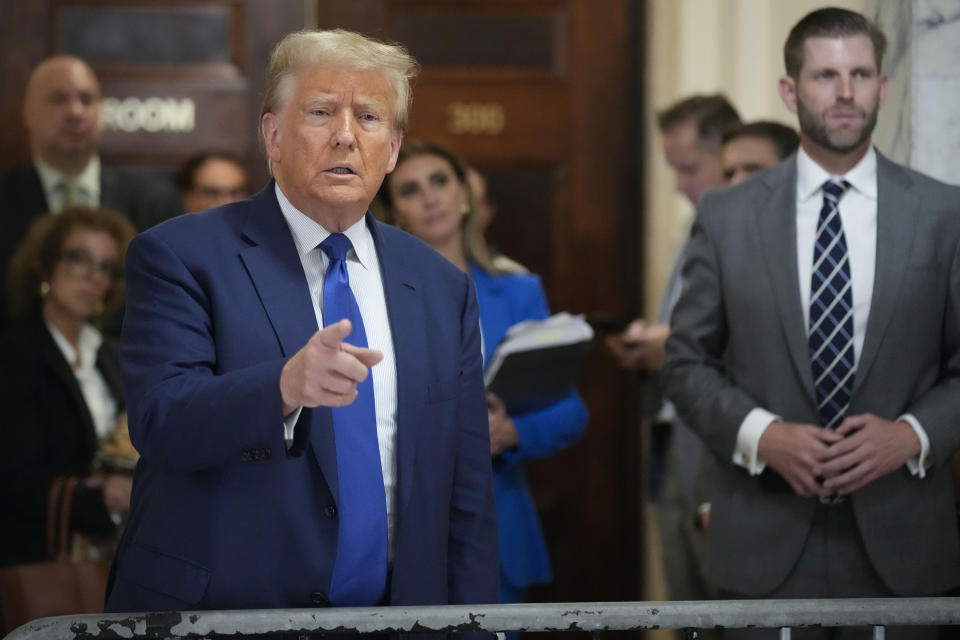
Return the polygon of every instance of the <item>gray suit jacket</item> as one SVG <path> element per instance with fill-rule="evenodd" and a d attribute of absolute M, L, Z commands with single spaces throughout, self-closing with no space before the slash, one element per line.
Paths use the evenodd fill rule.
<path fill-rule="evenodd" d="M 740 424 L 753 407 L 762 407 L 792 422 L 819 424 L 799 290 L 796 251 L 796 156 L 740 186 L 712 193 L 701 200 L 683 272 L 684 289 L 673 315 L 664 376 L 668 393 L 681 415 L 721 460 L 713 506 L 707 575 L 720 587 L 749 595 L 768 594 L 788 575 L 803 547 L 817 500 L 797 496 L 772 468 L 755 477 L 730 462 Z M 885 475 L 850 497 L 865 548 L 881 579 L 898 595 L 937 593 L 960 583 L 960 557 L 949 460 L 960 439 L 960 190 L 899 166 L 878 155 L 878 204 L 876 270 L 872 301 L 862 354 L 858 362 L 849 415 L 870 412 L 891 421 L 906 412 L 915 415 L 930 437 L 932 466 L 922 481 L 904 469 Z"/>

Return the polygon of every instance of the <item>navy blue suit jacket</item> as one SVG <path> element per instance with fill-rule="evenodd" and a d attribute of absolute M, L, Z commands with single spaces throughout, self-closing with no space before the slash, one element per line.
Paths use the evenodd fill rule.
<path fill-rule="evenodd" d="M 142 456 L 135 475 L 130 518 L 116 558 L 108 601 L 109 611 L 308 607 L 323 603 L 328 590 L 337 541 L 337 471 L 330 410 L 323 407 L 301 412 L 292 451 L 284 445 L 279 380 L 282 366 L 318 329 L 303 269 L 271 184 L 250 200 L 171 220 L 136 237 L 127 255 L 127 306 L 122 345 L 131 437 Z M 390 605 L 496 602 L 497 594 L 497 540 L 476 298 L 470 279 L 423 243 L 367 216 L 379 256 L 397 363 L 396 505 Z"/>

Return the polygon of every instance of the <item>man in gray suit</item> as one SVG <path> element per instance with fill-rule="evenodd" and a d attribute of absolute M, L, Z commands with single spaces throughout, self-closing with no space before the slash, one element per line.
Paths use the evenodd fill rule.
<path fill-rule="evenodd" d="M 730 597 L 872 597 L 938 594 L 960 583 L 960 556 L 949 461 L 960 442 L 960 191 L 893 163 L 874 151 L 869 140 L 888 87 L 880 67 L 885 45 L 883 34 L 862 15 L 841 9 L 822 9 L 805 16 L 792 30 L 785 45 L 786 75 L 779 84 L 782 99 L 799 117 L 802 149 L 787 161 L 738 186 L 707 195 L 700 202 L 683 271 L 683 291 L 672 318 L 664 375 L 668 394 L 682 417 L 725 464 L 719 469 L 711 521 L 707 571 L 710 578 Z M 918 638 L 933 630 L 903 630 L 903 637 Z M 811 629 L 811 637 L 832 637 L 829 629 Z"/>

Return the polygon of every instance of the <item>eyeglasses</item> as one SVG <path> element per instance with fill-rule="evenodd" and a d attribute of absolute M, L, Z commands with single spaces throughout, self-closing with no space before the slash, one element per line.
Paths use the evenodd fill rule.
<path fill-rule="evenodd" d="M 112 261 L 96 262 L 88 252 L 82 249 L 66 249 L 62 252 L 61 257 L 71 273 L 79 277 L 91 277 L 95 272 L 109 280 L 120 280 L 123 276 L 123 272 L 119 265 Z"/>

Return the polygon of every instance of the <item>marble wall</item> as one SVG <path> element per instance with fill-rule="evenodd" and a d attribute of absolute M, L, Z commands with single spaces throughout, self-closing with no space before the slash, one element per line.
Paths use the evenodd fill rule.
<path fill-rule="evenodd" d="M 868 0 L 866 9 L 883 29 L 889 40 L 888 52 L 883 65 L 890 78 L 890 91 L 887 103 L 882 111 L 874 139 L 879 149 L 894 159 L 946 182 L 960 185 L 960 0 Z"/>

